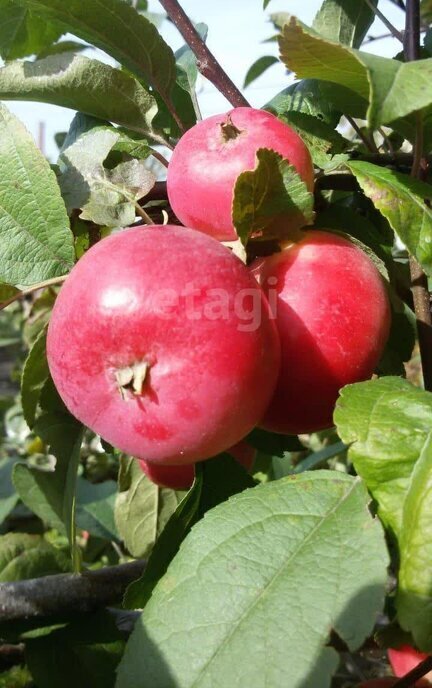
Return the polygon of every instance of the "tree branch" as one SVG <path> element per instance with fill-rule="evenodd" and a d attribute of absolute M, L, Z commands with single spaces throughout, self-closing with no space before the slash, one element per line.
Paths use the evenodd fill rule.
<path fill-rule="evenodd" d="M 394 37 L 398 39 L 403 44 L 403 34 L 397 29 L 393 25 L 377 7 L 373 4 L 371 0 L 363 0 L 369 7 L 373 12 L 382 22 L 387 28 Z"/>
<path fill-rule="evenodd" d="M 427 277 L 415 257 L 410 257 L 411 289 L 413 296 L 422 366 L 424 386 L 426 390 L 432 391 L 432 330 L 431 299 L 428 287 Z M 406 21 L 404 37 L 404 45 L 405 59 L 410 62 L 419 59 L 420 55 L 420 0 L 407 0 L 406 11 Z M 417 115 L 416 137 L 413 149 L 413 159 L 411 173 L 413 177 L 425 180 L 427 175 L 427 161 L 423 156 L 423 122 L 422 115 L 419 111 Z"/>
<path fill-rule="evenodd" d="M 143 573 L 145 564 L 142 560 L 88 572 L 79 575 L 69 574 L 61 574 L 16 582 L 0 584 L 0 613 L 2 623 L 33 618 L 45 618 L 92 612 L 97 609 L 115 603 L 121 599 L 128 585 L 139 578 Z"/>
<path fill-rule="evenodd" d="M 174 24 L 177 28 L 197 58 L 198 69 L 226 98 L 234 107 L 244 106 L 249 107 L 250 105 L 241 92 L 225 72 L 214 56 L 210 51 L 177 0 L 160 0 L 161 4 Z"/>

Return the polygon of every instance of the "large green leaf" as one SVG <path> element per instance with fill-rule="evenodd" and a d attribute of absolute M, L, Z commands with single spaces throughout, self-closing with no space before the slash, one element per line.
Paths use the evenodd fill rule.
<path fill-rule="evenodd" d="M 117 490 L 117 486 L 114 481 L 108 480 L 98 484 L 93 484 L 83 478 L 79 477 L 77 483 L 76 508 L 76 518 L 77 526 L 93 535 L 107 539 L 118 539 L 117 531 L 114 519 L 114 509 Z"/>
<path fill-rule="evenodd" d="M 0 56 L 5 60 L 10 60 L 36 54 L 45 49 L 58 39 L 62 32 L 58 25 L 43 18 L 25 8 L 21 7 L 11 0 L 0 0 L 0 14 L 2 20 L 0 24 Z"/>
<path fill-rule="evenodd" d="M 414 112 L 432 104 L 432 90 L 429 86 L 432 75 L 432 59 L 428 59 L 406 63 L 362 52 L 325 40 L 302 25 L 293 17 L 283 27 L 279 42 L 281 58 L 285 65 L 300 77 L 323 79 L 348 88 L 370 102 L 367 114 L 369 126 L 375 129 L 382 124 L 389 124 Z"/>
<path fill-rule="evenodd" d="M 11 582 L 56 574 L 70 571 L 70 561 L 64 554 L 46 541 L 39 535 L 31 535 L 24 533 L 12 532 L 0 537 L 0 583 Z"/>
<path fill-rule="evenodd" d="M 118 532 L 128 550 L 134 557 L 139 558 L 147 556 L 180 501 L 180 494 L 166 488 L 160 488 L 147 478 L 136 459 L 128 457 L 123 457 L 120 462 L 119 483 L 119 489 L 115 506 L 115 520 Z"/>
<path fill-rule="evenodd" d="M 349 456 L 358 474 L 363 478 L 378 504 L 380 518 L 399 536 L 401 530 L 404 501 L 410 482 L 413 469 L 432 426 L 432 395 L 414 386 L 405 380 L 394 377 L 387 377 L 379 379 L 347 386 L 341 392 L 334 416 L 339 435 L 346 444 L 352 444 L 349 450 Z"/>
<path fill-rule="evenodd" d="M 240 688 L 262 688 L 264 676 L 266 685 L 276 686 L 327 688 L 338 663 L 338 654 L 327 645 L 331 628 L 345 641 L 351 650 L 357 649 L 373 628 L 376 615 L 383 603 L 387 555 L 381 526 L 369 515 L 367 491 L 358 479 L 332 472 L 314 472 L 265 484 L 239 494 L 210 511 L 192 530 L 154 592 L 134 630 L 119 668 L 117 688 L 164 688 L 168 686 L 201 688 L 218 685 Z"/>
<path fill-rule="evenodd" d="M 289 238 L 291 233 L 308 224 L 312 224 L 314 217 L 313 206 L 314 202 L 313 195 L 290 163 L 275 151 L 268 149 L 258 149 L 256 153 L 257 165 L 254 170 L 244 172 L 237 178 L 234 190 L 233 207 L 233 222 L 239 237 L 245 245 L 250 236 L 257 233 L 266 238 Z"/>
<path fill-rule="evenodd" d="M 18 493 L 23 502 L 37 515 L 43 520 L 66 534 L 69 540 L 75 567 L 77 566 L 75 540 L 75 498 L 76 482 L 83 432 L 82 426 L 69 413 L 45 413 L 40 417 L 35 425 L 34 431 L 49 445 L 50 452 L 56 457 L 55 471 L 33 469 L 25 464 L 16 464 L 13 474 L 13 482 Z"/>
<path fill-rule="evenodd" d="M 362 43 L 368 30 L 372 24 L 375 18 L 373 10 L 369 5 L 362 1 L 354 0 L 324 0 L 313 22 L 313 29 L 330 41 L 338 42 L 351 47 L 358 48 Z M 376 7 L 379 0 L 372 0 L 372 5 Z"/>
<path fill-rule="evenodd" d="M 351 162 L 349 165 L 365 194 L 371 199 L 375 206 L 387 219 L 395 232 L 421 264 L 428 274 L 432 274 L 432 212 L 424 199 L 432 199 L 432 187 L 409 176 L 389 169 L 364 162 Z"/>
<path fill-rule="evenodd" d="M 175 61 L 172 51 L 159 34 L 154 24 L 122 0 L 88 0 L 84 3 L 80 0 L 15 0 L 19 4 L 32 10 L 42 16 L 60 23 L 69 32 L 102 49 L 140 78 L 144 79 L 160 92 L 166 102 L 170 100 L 170 94 L 176 78 Z"/>
<path fill-rule="evenodd" d="M 33 426 L 38 402 L 42 389 L 49 375 L 49 370 L 46 355 L 46 331 L 44 328 L 37 338 L 24 364 L 21 381 L 21 400 L 24 417 L 30 428 Z"/>
<path fill-rule="evenodd" d="M 69 228 L 69 223 L 65 208 L 55 176 L 46 160 L 25 128 L 4 106 L 0 106 L 0 281 L 13 285 L 30 285 L 49 278 L 65 274 L 73 267 L 74 259 L 73 238 Z"/>
<path fill-rule="evenodd" d="M 182 542 L 192 527 L 207 511 L 230 497 L 254 485 L 254 481 L 239 463 L 226 453 L 213 458 L 196 464 L 196 478 L 192 488 L 182 500 L 168 521 L 156 542 L 141 578 L 128 587 L 125 597 L 125 605 L 130 608 L 143 608 L 149 599 L 157 582 L 165 573 L 171 561 L 177 553 Z"/>
<path fill-rule="evenodd" d="M 53 55 L 34 62 L 14 62 L 0 69 L 0 99 L 5 100 L 25 100 L 51 103 L 83 112 L 98 118 L 114 122 L 143 133 L 153 135 L 152 121 L 157 109 L 155 100 L 138 81 L 125 72 L 93 59 L 70 53 Z"/>
<path fill-rule="evenodd" d="M 399 541 L 400 564 L 397 601 L 398 619 L 403 628 L 412 633 L 417 646 L 428 652 L 432 650 L 432 532 L 431 528 L 432 502 L 432 436 L 429 432 L 419 458 L 415 465 L 403 508 L 402 532 Z"/>
<path fill-rule="evenodd" d="M 114 227 L 124 227 L 134 223 L 136 214 L 135 205 L 139 198 L 148 193 L 155 183 L 155 175 L 146 168 L 146 164 L 141 160 L 130 160 L 119 164 L 113 169 L 106 169 L 103 164 L 112 149 L 125 138 L 122 132 L 101 122 L 78 114 L 72 123 L 69 133 L 64 142 L 59 159 L 60 173 L 58 179 L 68 211 L 75 209 L 81 209 L 80 217 L 103 226 Z"/>

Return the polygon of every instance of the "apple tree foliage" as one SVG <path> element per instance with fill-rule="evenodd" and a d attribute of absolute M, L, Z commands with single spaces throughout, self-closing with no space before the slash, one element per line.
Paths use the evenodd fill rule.
<path fill-rule="evenodd" d="M 310 149 L 316 170 L 316 191 L 313 198 L 293 168 L 272 151 L 260 150 L 255 170 L 239 176 L 235 189 L 232 219 L 244 246 L 257 224 L 269 224 L 282 208 L 294 208 L 300 223 L 346 233 L 374 258 L 387 283 L 393 310 L 391 335 L 374 380 L 343 388 L 334 416 L 335 429 L 290 438 L 255 430 L 247 439 L 258 451 L 253 477 L 226 454 L 198 465 L 194 486 L 186 493 L 155 487 L 133 461 L 102 441 L 67 413 L 50 379 L 45 353 L 46 327 L 61 281 L 89 246 L 116 229 L 135 224 L 143 213 L 162 223 L 171 212 L 160 181 L 166 173 L 160 160 L 199 116 L 198 63 L 188 44 L 175 53 L 158 32 L 165 14 L 149 12 L 146 0 L 0 0 L 0 171 L 0 303 L 6 304 L 0 318 L 0 583 L 16 583 L 67 572 L 84 572 L 144 558 L 144 572 L 111 607 L 65 616 L 59 603 L 58 615 L 9 621 L 0 615 L 0 640 L 24 648 L 21 665 L 9 669 L 0 685 L 49 687 L 185 688 L 215 686 L 238 688 L 320 688 L 355 685 L 362 678 L 349 658 L 371 643 L 378 628 L 381 641 L 404 639 L 432 653 L 432 394 L 423 390 L 408 267 L 410 255 L 419 262 L 427 278 L 432 276 L 432 190 L 427 167 L 432 148 L 432 6 L 427 0 L 421 2 L 422 44 L 418 59 L 384 58 L 365 50 L 377 8 L 385 14 L 390 0 L 324 0 L 311 27 L 284 12 L 269 15 L 277 33 L 245 76 L 245 88 L 280 60 L 297 79 L 263 106 L 298 132 Z M 3 104 L 8 100 L 39 101 L 76 110 L 69 132 L 58 132 L 59 158 L 49 164 L 21 122 Z M 421 181 L 409 175 L 420 143 L 424 163 Z M 205 41 L 207 26 L 195 25 Z M 111 59 L 102 63 L 96 48 Z"/>

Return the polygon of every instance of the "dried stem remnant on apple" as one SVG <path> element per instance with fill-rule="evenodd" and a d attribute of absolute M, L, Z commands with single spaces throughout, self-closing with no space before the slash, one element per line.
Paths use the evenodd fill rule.
<path fill-rule="evenodd" d="M 127 391 L 131 392 L 135 395 L 142 395 L 145 382 L 148 378 L 148 374 L 150 367 L 150 363 L 147 361 L 141 361 L 129 366 L 116 370 L 114 374 L 122 398 L 126 400 L 128 398 Z"/>

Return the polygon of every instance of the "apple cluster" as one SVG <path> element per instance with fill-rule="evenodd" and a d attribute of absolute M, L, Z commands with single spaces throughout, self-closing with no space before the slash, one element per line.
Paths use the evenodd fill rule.
<path fill-rule="evenodd" d="M 255 168 L 257 149 L 272 149 L 288 160 L 312 192 L 315 174 L 309 151 L 300 137 L 287 125 L 268 112 L 241 107 L 202 121 L 185 133 L 176 146 L 168 167 L 167 188 L 171 207 L 183 225 L 149 226 L 124 230 L 98 242 L 78 261 L 58 295 L 48 330 L 47 351 L 51 375 L 64 402 L 73 415 L 120 450 L 139 458 L 146 474 L 157 483 L 183 489 L 192 485 L 195 462 L 229 451 L 249 469 L 255 452 L 241 443 L 256 425 L 278 433 L 295 434 L 312 432 L 331 426 L 334 406 L 341 386 L 371 377 L 389 334 L 390 310 L 385 284 L 370 258 L 347 238 L 324 230 L 307 229 L 295 241 L 279 244 L 277 252 L 244 265 L 224 243 L 237 239 L 231 216 L 234 187 L 238 174 Z M 289 216 L 277 219 L 286 225 L 283 236 L 289 235 Z"/>

